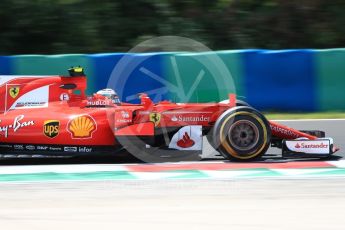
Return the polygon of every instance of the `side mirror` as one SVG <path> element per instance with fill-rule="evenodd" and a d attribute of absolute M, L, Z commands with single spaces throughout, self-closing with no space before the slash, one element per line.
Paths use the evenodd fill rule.
<path fill-rule="evenodd" d="M 141 103 L 145 108 L 149 108 L 153 106 L 154 104 L 150 98 L 146 93 L 142 93 L 140 94 L 139 95 L 140 100 L 141 98 Z"/>

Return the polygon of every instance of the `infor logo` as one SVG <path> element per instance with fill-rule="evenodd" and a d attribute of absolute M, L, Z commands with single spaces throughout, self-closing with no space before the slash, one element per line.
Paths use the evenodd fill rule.
<path fill-rule="evenodd" d="M 48 120 L 44 122 L 43 131 L 46 136 L 50 138 L 52 138 L 56 137 L 59 133 L 59 128 L 60 122 L 57 120 Z"/>

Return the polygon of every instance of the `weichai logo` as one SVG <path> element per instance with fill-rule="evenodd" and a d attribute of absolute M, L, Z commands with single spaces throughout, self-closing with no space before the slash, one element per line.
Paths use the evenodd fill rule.
<path fill-rule="evenodd" d="M 46 136 L 50 138 L 52 138 L 56 137 L 59 133 L 59 131 L 60 121 L 56 120 L 47 120 L 46 122 L 45 120 L 43 127 L 43 131 Z"/>

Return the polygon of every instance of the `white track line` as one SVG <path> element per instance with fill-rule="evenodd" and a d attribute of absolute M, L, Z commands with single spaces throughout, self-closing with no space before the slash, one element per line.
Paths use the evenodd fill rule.
<path fill-rule="evenodd" d="M 286 122 L 306 122 L 321 121 L 345 121 L 345 119 L 338 118 L 340 119 L 294 119 L 278 120 L 272 120 L 270 121 Z"/>
<path fill-rule="evenodd" d="M 87 164 L 83 165 L 33 165 L 25 166 L 27 165 L 19 166 L 0 166 L 0 175 L 15 174 L 24 174 L 47 173 L 84 173 L 103 172 L 107 172 L 124 171 L 134 173 L 130 171 L 130 169 L 126 167 L 136 165 L 141 166 L 145 166 L 145 164 L 104 164 L 96 165 Z M 337 168 L 345 168 L 345 160 L 339 160 L 337 161 L 325 161 L 329 164 Z M 204 162 L 175 162 L 176 165 L 193 164 L 198 165 Z M 214 172 L 214 174 L 221 174 L 225 171 L 217 170 L 200 170 L 203 171 Z M 219 161 L 215 162 L 207 162 L 209 163 L 222 164 L 226 163 L 223 161 Z M 157 163 L 152 165 L 163 166 L 167 164 L 172 165 L 169 163 L 165 163 L 161 164 Z M 257 171 L 257 168 L 248 168 L 248 171 Z M 237 172 L 241 169 L 232 169 L 231 172 Z M 299 170 L 299 168 L 296 169 L 292 168 L 285 168 L 291 170 Z M 259 166 L 264 168 L 265 163 L 263 161 L 261 166 Z M 162 172 L 152 172 L 152 174 L 159 173 L 165 173 L 164 171 Z M 272 165 L 272 163 L 268 163 L 267 166 Z M 315 169 L 311 167 L 306 169 Z M 277 170 L 281 170 L 279 167 Z M 237 164 L 235 163 L 229 163 L 232 164 Z M 176 173 L 181 173 L 180 171 Z M 228 174 L 232 174 L 230 172 Z"/>
<path fill-rule="evenodd" d="M 128 169 L 123 165 L 106 164 L 98 165 L 89 165 L 85 164 L 87 165 L 36 165 L 24 166 L 26 165 L 20 166 L 1 166 L 0 169 L 0 175 L 7 174 L 21 174 L 42 173 L 79 173 L 102 172 L 124 171 L 128 171 Z"/>

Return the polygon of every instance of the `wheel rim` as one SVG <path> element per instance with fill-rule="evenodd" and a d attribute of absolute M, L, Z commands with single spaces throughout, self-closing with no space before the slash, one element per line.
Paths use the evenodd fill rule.
<path fill-rule="evenodd" d="M 246 151 L 252 149 L 258 143 L 259 139 L 259 131 L 257 127 L 253 122 L 246 120 L 239 120 L 232 124 L 228 132 L 228 133 L 227 137 L 231 145 L 235 148 L 242 151 Z"/>

